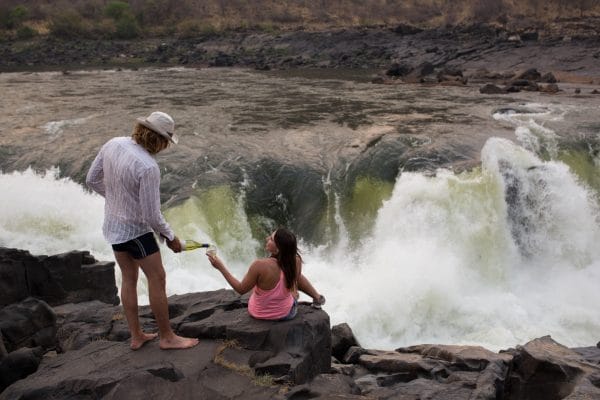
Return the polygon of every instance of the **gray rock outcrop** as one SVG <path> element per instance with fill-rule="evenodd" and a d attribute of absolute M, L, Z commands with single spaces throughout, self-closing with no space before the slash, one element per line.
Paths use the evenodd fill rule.
<path fill-rule="evenodd" d="M 79 302 L 91 300 L 98 300 L 111 304 L 119 304 L 115 283 L 114 268 L 114 262 L 99 262 L 86 251 L 76 251 L 50 256 L 33 256 L 28 251 L 13 249 L 0 248 L 0 306 L 4 306 L 24 299 L 28 297 L 33 297 L 43 300 L 52 306 L 73 302 Z"/>

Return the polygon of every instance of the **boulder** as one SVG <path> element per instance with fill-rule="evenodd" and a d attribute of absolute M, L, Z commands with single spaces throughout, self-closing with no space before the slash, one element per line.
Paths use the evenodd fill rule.
<path fill-rule="evenodd" d="M 390 67 L 386 72 L 385 74 L 389 76 L 395 77 L 399 77 L 407 75 L 413 70 L 413 67 L 409 65 L 402 63 L 395 63 L 390 66 Z"/>
<path fill-rule="evenodd" d="M 25 299 L 29 294 L 27 275 L 27 271 L 39 263 L 38 259 L 34 257 L 27 251 L 14 249 L 0 248 L 0 307 Z"/>
<path fill-rule="evenodd" d="M 485 94 L 505 94 L 507 93 L 506 89 L 501 88 L 493 84 L 486 84 L 479 89 L 480 93 Z"/>
<path fill-rule="evenodd" d="M 343 360 L 344 356 L 350 347 L 355 346 L 360 346 L 351 329 L 349 325 L 345 323 L 336 325 L 331 328 L 332 338 L 332 355 L 338 360 Z"/>
<path fill-rule="evenodd" d="M 550 72 L 548 72 L 541 76 L 540 81 L 546 83 L 556 83 L 558 82 L 555 76 Z"/>
<path fill-rule="evenodd" d="M 169 303 L 183 312 L 172 321 L 178 332 L 184 336 L 226 340 L 235 342 L 243 351 L 235 356 L 239 358 L 238 363 L 249 365 L 257 373 L 270 375 L 282 380 L 298 383 L 304 383 L 320 373 L 329 371 L 331 363 L 331 335 L 328 315 L 321 310 L 314 309 L 307 303 L 299 303 L 298 314 L 293 320 L 278 322 L 257 320 L 249 316 L 247 309 L 247 299 L 238 297 L 231 289 L 169 297 Z"/>
<path fill-rule="evenodd" d="M 41 347 L 31 348 L 24 347 L 12 352 L 2 359 L 0 361 L 0 392 L 13 383 L 26 377 L 33 373 L 37 370 L 42 358 L 43 351 Z"/>
<path fill-rule="evenodd" d="M 411 394 L 418 394 L 424 398 L 465 399 L 491 399 L 503 398 L 505 382 L 512 356 L 505 354 L 497 354 L 477 346 L 420 345 L 389 351 L 367 350 L 365 354 L 361 355 L 358 362 L 369 372 L 355 379 L 363 394 L 379 398 L 402 395 L 409 399 Z"/>
<path fill-rule="evenodd" d="M 519 80 L 535 81 L 539 81 L 541 79 L 541 75 L 539 71 L 535 68 L 530 68 L 517 75 L 516 79 Z"/>
<path fill-rule="evenodd" d="M 30 297 L 21 302 L 12 304 L 0 309 L 0 329 L 2 333 L 4 344 L 9 353 L 22 347 L 35 347 L 40 346 L 46 348 L 53 347 L 55 342 L 56 328 L 56 317 L 54 312 L 46 302 Z"/>
<path fill-rule="evenodd" d="M 96 299 L 111 304 L 118 304 L 117 289 L 115 284 L 114 267 L 114 262 L 98 262 L 86 251 L 74 251 L 52 256 L 32 256 L 29 252 L 15 249 L 0 248 L 0 306 L 4 306 L 24 299 L 29 296 L 42 299 L 52 306 L 73 302 L 78 302 Z"/>
<path fill-rule="evenodd" d="M 558 93 L 559 91 L 559 86 L 554 83 L 548 83 L 550 84 L 543 85 L 539 85 L 539 90 L 540 92 L 549 93 L 553 93 L 551 94 Z"/>
<path fill-rule="evenodd" d="M 507 384 L 507 392 L 505 398 L 509 400 L 515 399 L 526 400 L 541 399 L 550 400 L 584 398 L 600 398 L 600 388 L 598 384 L 598 377 L 600 377 L 600 367 L 589 362 L 578 352 L 563 346 L 556 342 L 549 336 L 544 337 L 533 340 L 522 346 L 517 346 L 516 350 L 511 350 L 513 361 Z"/>

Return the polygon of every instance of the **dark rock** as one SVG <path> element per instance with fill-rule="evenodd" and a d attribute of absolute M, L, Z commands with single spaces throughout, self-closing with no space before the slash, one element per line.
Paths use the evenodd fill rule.
<path fill-rule="evenodd" d="M 500 361 L 508 364 L 512 357 L 506 354 L 499 355 L 479 346 L 436 345 L 418 345 L 404 348 L 400 348 L 396 350 L 400 354 L 417 354 L 429 359 L 436 359 L 445 361 L 462 370 L 483 371 L 491 362 Z"/>
<path fill-rule="evenodd" d="M 576 88 L 574 91 L 575 94 L 579 94 L 581 93 L 581 89 L 580 88 Z"/>
<path fill-rule="evenodd" d="M 27 270 L 38 264 L 38 260 L 28 252 L 23 250 L 0 248 L 0 307 L 25 299 L 29 294 L 27 278 Z"/>
<path fill-rule="evenodd" d="M 539 85 L 539 90 L 540 92 L 549 93 L 558 93 L 559 91 L 559 86 L 553 83 L 549 83 L 551 84 L 543 85 Z"/>
<path fill-rule="evenodd" d="M 411 83 L 422 83 L 425 81 L 425 77 L 434 73 L 435 69 L 432 63 L 428 62 L 423 62 L 407 74 L 403 79 L 404 82 Z"/>
<path fill-rule="evenodd" d="M 438 76 L 444 76 L 463 77 L 463 71 L 456 67 L 446 66 L 445 66 L 439 71 Z"/>
<path fill-rule="evenodd" d="M 392 30 L 394 32 L 401 35 L 411 35 L 419 33 L 423 31 L 423 30 L 417 27 L 411 25 L 405 24 L 400 24 Z"/>
<path fill-rule="evenodd" d="M 260 353 L 261 363 L 255 358 L 253 368 L 258 373 L 281 377 L 285 376 L 292 382 L 303 383 L 320 373 L 329 371 L 331 362 L 331 335 L 328 315 L 320 310 L 316 310 L 305 304 L 299 304 L 298 315 L 293 320 L 281 322 L 262 321 L 251 318 L 248 314 L 246 307 L 232 291 L 223 290 L 179 297 L 175 296 L 168 299 L 171 304 L 187 303 L 188 307 L 185 312 L 173 320 L 179 333 L 186 336 L 233 340 L 242 348 Z"/>
<path fill-rule="evenodd" d="M 43 350 L 39 347 L 35 348 L 28 348 L 24 347 L 12 352 L 0 360 L 0 392 L 15 382 L 27 377 L 36 371 L 42 359 Z"/>
<path fill-rule="evenodd" d="M 121 342 L 127 327 L 119 308 L 97 301 L 57 306 L 60 349 L 66 352 L 44 360 L 41 369 L 27 380 L 27 384 L 14 383 L 0 396 L 0 400 L 30 396 L 32 392 L 41 398 L 86 396 L 113 399 L 125 396 L 160 398 L 171 396 L 189 399 L 189 393 L 200 393 L 198 398 L 214 399 L 237 398 L 271 398 L 276 389 L 259 388 L 252 383 L 253 376 L 268 374 L 276 382 L 305 383 L 322 373 L 329 373 L 331 364 L 331 333 L 327 314 L 304 303 L 300 303 L 298 314 L 293 320 L 283 322 L 255 320 L 247 314 L 247 298 L 241 298 L 231 290 L 189 294 L 169 297 L 171 324 L 178 333 L 201 338 L 199 346 L 185 351 L 170 352 L 159 350 L 157 341 L 152 341 L 136 352 L 132 352 L 127 344 Z M 146 330 L 156 329 L 149 307 L 143 307 L 139 313 Z M 175 386 L 162 388 L 167 382 Z M 342 382 L 342 378 L 334 378 L 335 382 Z"/>
<path fill-rule="evenodd" d="M 285 395 L 285 399 L 296 400 L 318 398 L 330 398 L 349 399 L 354 397 L 347 397 L 343 395 L 360 395 L 360 390 L 353 380 L 345 375 L 335 374 L 321 374 L 309 383 L 297 386 L 292 389 Z"/>
<path fill-rule="evenodd" d="M 75 303 L 85 301 L 96 300 L 115 305 L 119 304 L 119 299 L 117 295 L 117 288 L 115 283 L 114 262 L 100 262 L 96 260 L 86 251 L 80 252 L 75 251 L 66 253 L 50 256 L 43 260 L 43 266 L 50 271 L 51 276 L 60 286 L 67 293 L 65 297 L 54 302 L 47 302 L 52 305 L 70 303 Z M 32 294 L 33 296 L 44 298 L 43 295 Z"/>
<path fill-rule="evenodd" d="M 389 76 L 398 77 L 405 76 L 409 74 L 413 69 L 414 68 L 406 64 L 394 63 L 386 72 L 385 74 Z"/>
<path fill-rule="evenodd" d="M 531 91 L 538 91 L 539 87 L 536 82 L 532 81 L 533 80 L 520 79 L 516 79 L 511 82 L 509 86 L 518 87 L 522 90 Z"/>
<path fill-rule="evenodd" d="M 246 211 L 250 218 L 255 215 L 266 217 L 290 227 L 301 237 L 311 237 L 319 239 L 322 228 L 313 222 L 319 219 L 328 198 L 323 190 L 321 173 L 317 170 L 304 165 L 298 165 L 284 164 L 278 161 L 265 159 L 258 163 L 250 173 L 252 184 L 246 190 Z"/>
<path fill-rule="evenodd" d="M 379 76 L 375 77 L 371 80 L 371 83 L 376 84 L 381 84 L 385 83 L 385 79 L 383 77 Z"/>
<path fill-rule="evenodd" d="M 600 366 L 600 349 L 596 346 L 591 347 L 587 347 L 573 348 L 570 350 L 572 350 L 581 355 L 582 359 L 590 363 Z"/>
<path fill-rule="evenodd" d="M 341 361 L 347 364 L 357 364 L 361 355 L 369 353 L 368 352 L 368 351 L 358 346 L 353 346 L 349 348 L 340 361 Z"/>
<path fill-rule="evenodd" d="M 104 399 L 149 398 L 161 399 L 165 398 L 214 400 L 221 400 L 239 398 L 255 400 L 275 397 L 279 388 L 254 385 L 252 376 L 248 376 L 230 367 L 218 364 L 215 354 L 219 351 L 219 342 L 206 340 L 202 340 L 198 346 L 184 351 L 164 351 L 159 349 L 157 341 L 149 342 L 140 350 L 132 352 L 127 344 L 98 340 L 79 350 L 71 351 L 42 361 L 39 369 L 25 380 L 17 381 L 0 394 L 0 400 L 24 398 L 49 399 L 79 398 L 84 399 L 100 398 Z"/>
<path fill-rule="evenodd" d="M 338 360 L 342 360 L 350 347 L 355 346 L 360 346 L 351 329 L 348 324 L 344 323 L 333 326 L 331 329 L 332 335 L 332 355 L 338 359 Z"/>
<path fill-rule="evenodd" d="M 536 68 L 531 68 L 523 72 L 516 77 L 516 80 L 534 81 L 538 81 L 541 79 L 541 75 Z"/>
<path fill-rule="evenodd" d="M 583 359 L 580 354 L 557 343 L 548 336 L 546 336 L 529 342 L 523 346 L 517 346 L 516 350 L 512 351 L 514 357 L 511 370 L 508 378 L 506 399 L 537 399 L 556 400 L 574 396 L 568 398 L 600 398 L 600 389 L 590 384 L 590 379 L 600 372 L 600 368 L 594 367 Z M 577 397 L 576 393 L 586 393 L 587 397 Z"/>
<path fill-rule="evenodd" d="M 521 40 L 526 41 L 537 41 L 539 36 L 539 33 L 536 31 L 532 31 L 530 32 L 525 32 L 521 34 Z"/>
<path fill-rule="evenodd" d="M 504 89 L 492 84 L 486 84 L 480 88 L 479 92 L 483 94 L 505 94 L 507 93 L 506 89 Z"/>
<path fill-rule="evenodd" d="M 549 73 L 545 73 L 542 77 L 541 75 L 540 81 L 546 83 L 557 83 L 557 80 L 555 76 L 551 72 L 547 72 Z"/>
<path fill-rule="evenodd" d="M 77 251 L 51 256 L 33 256 L 27 251 L 12 249 L 0 248 L 0 302 L 0 306 L 10 304 L 21 300 L 29 296 L 39 298 L 51 305 L 56 305 L 97 299 L 112 304 L 118 304 L 117 289 L 115 284 L 114 267 L 114 262 L 97 262 L 87 251 L 83 252 Z"/>
<path fill-rule="evenodd" d="M 600 91 L 599 91 L 596 89 L 593 90 L 589 93 L 594 94 L 600 94 Z"/>
<path fill-rule="evenodd" d="M 7 356 L 8 353 L 5 346 L 3 337 L 1 329 L 0 330 L 0 360 Z"/>
<path fill-rule="evenodd" d="M 21 302 L 12 304 L 1 309 L 0 312 L 0 328 L 6 349 L 9 353 L 22 347 L 34 347 L 41 346 L 45 348 L 53 347 L 55 342 L 56 326 L 56 317 L 54 312 L 44 301 L 33 298 L 28 298 Z"/>
<path fill-rule="evenodd" d="M 236 63 L 234 57 L 228 54 L 223 53 L 219 52 L 211 64 L 211 66 L 218 67 L 230 67 L 234 65 Z"/>
<path fill-rule="evenodd" d="M 56 343 L 58 351 L 63 352 L 80 349 L 94 341 L 101 340 L 126 341 L 130 336 L 121 307 L 109 305 L 99 301 L 90 301 L 92 302 L 72 303 L 54 307 L 57 317 L 57 326 Z M 155 324 L 153 319 L 141 316 L 140 320 L 143 329 L 154 330 Z"/>

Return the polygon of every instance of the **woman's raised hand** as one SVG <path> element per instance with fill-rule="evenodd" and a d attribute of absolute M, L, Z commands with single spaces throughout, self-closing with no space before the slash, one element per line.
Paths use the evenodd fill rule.
<path fill-rule="evenodd" d="M 216 254 L 214 255 L 210 253 L 206 253 L 207 257 L 209 260 L 209 261 L 213 267 L 219 270 L 221 270 L 224 268 L 224 264 Z"/>

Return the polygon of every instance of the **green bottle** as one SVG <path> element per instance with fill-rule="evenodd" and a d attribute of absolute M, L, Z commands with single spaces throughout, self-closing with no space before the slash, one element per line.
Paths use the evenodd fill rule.
<path fill-rule="evenodd" d="M 217 246 L 209 243 L 201 243 L 194 240 L 189 239 L 187 240 L 181 240 L 181 250 L 188 251 L 202 248 L 206 248 L 206 253 L 212 256 L 217 255 Z"/>
<path fill-rule="evenodd" d="M 194 250 L 200 248 L 208 248 L 212 246 L 208 243 L 202 243 L 192 240 L 182 240 L 181 242 L 182 246 L 182 250 L 187 251 Z"/>

